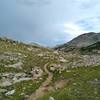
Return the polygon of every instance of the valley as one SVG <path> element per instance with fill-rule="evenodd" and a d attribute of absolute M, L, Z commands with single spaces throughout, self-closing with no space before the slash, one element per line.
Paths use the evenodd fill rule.
<path fill-rule="evenodd" d="M 0 100 L 100 100 L 100 47 L 99 38 L 98 41 L 92 40 L 94 38 L 98 37 L 97 33 L 90 33 L 89 32 L 87 37 L 86 34 L 83 35 L 78 37 L 78 43 L 77 38 L 68 43 L 63 45 L 64 46 L 57 47 L 53 49 L 47 48 L 34 44 L 27 44 L 9 39 L 7 38 L 0 38 Z M 88 39 L 88 45 L 81 45 L 85 43 L 85 44 Z M 83 40 L 83 42 L 81 41 L 79 45 L 78 46 L 79 40 L 82 40 Z M 83 39 L 79 39 L 81 37 Z M 85 36 L 85 41 L 84 38 L 84 37 Z"/>

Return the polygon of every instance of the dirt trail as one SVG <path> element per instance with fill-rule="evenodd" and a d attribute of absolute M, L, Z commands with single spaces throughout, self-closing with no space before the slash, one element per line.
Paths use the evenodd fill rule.
<path fill-rule="evenodd" d="M 47 79 L 43 82 L 41 86 L 37 89 L 35 93 L 32 94 L 28 100 L 36 100 L 40 97 L 44 96 L 46 92 L 46 91 L 50 91 L 54 89 L 53 88 L 49 86 L 48 88 L 48 86 L 51 81 L 53 77 L 53 74 L 50 72 L 49 71 L 47 68 L 48 64 L 48 63 L 44 65 L 44 70 L 48 75 Z"/>

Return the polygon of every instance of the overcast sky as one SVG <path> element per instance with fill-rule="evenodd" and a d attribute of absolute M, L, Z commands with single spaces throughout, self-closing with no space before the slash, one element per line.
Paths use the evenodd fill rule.
<path fill-rule="evenodd" d="M 83 33 L 86 33 L 92 31 L 96 32 L 100 32 L 100 0 L 0 0 L 0 36 L 7 36 L 7 37 L 22 41 L 27 42 L 33 42 L 38 43 L 45 46 L 51 46 L 49 47 L 55 46 L 55 45 L 64 43 L 79 35 Z"/>

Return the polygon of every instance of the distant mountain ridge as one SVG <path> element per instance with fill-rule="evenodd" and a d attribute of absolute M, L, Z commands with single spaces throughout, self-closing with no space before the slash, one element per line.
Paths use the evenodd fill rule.
<path fill-rule="evenodd" d="M 91 33 L 87 33 L 80 35 L 67 43 L 64 44 L 54 48 L 56 49 L 54 50 L 66 51 L 64 52 L 75 50 L 79 48 L 86 47 L 100 41 L 100 33 L 99 33 L 89 32 Z"/>

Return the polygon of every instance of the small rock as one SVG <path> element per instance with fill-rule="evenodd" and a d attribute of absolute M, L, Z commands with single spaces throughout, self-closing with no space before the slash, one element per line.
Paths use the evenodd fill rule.
<path fill-rule="evenodd" d="M 49 99 L 50 100 L 56 100 L 54 98 L 50 96 Z"/>
<path fill-rule="evenodd" d="M 55 71 L 55 68 L 54 67 L 50 67 L 51 72 L 52 71 Z"/>
<path fill-rule="evenodd" d="M 15 90 L 10 90 L 12 91 L 9 91 L 4 95 L 8 96 L 13 95 L 15 92 Z"/>
<path fill-rule="evenodd" d="M 0 93 L 3 93 L 8 91 L 5 89 L 0 89 Z"/>

